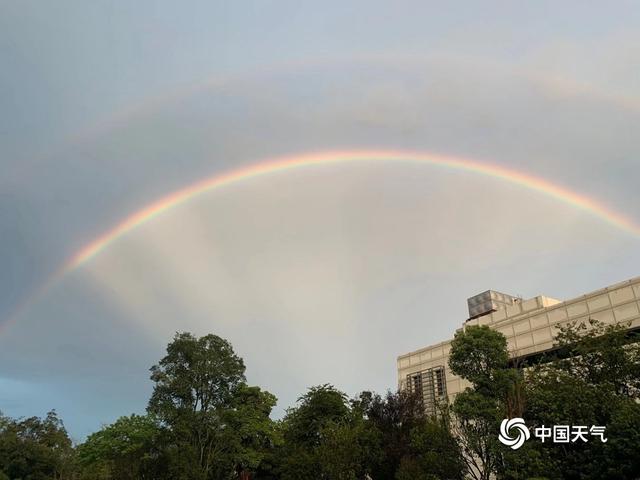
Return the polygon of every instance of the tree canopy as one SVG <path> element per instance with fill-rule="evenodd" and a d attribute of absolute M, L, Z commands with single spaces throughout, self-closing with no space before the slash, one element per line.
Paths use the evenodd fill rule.
<path fill-rule="evenodd" d="M 457 333 L 451 345 L 450 368 L 470 385 L 450 403 L 442 402 L 434 416 L 426 416 L 421 397 L 407 391 L 389 392 L 383 395 L 365 391 L 351 398 L 331 383 L 310 387 L 279 421 L 271 417 L 277 398 L 266 390 L 247 384 L 244 363 L 227 341 L 215 335 L 198 336 L 178 332 L 168 345 L 166 355 L 150 370 L 154 388 L 145 413 L 123 416 L 92 434 L 81 444 L 74 446 L 55 411 L 42 418 L 13 419 L 0 414 L 0 480 L 233 480 L 417 480 L 460 480 L 464 478 L 510 480 L 533 479 L 637 479 L 640 475 L 640 354 L 636 337 L 623 326 L 607 326 L 593 322 L 566 325 L 559 331 L 554 352 L 523 369 L 509 361 L 506 338 L 488 327 L 469 327 Z M 517 416 L 525 417 L 528 427 L 563 424 L 605 425 L 608 441 L 561 445 L 530 441 L 515 451 L 497 442 L 500 420 Z"/>

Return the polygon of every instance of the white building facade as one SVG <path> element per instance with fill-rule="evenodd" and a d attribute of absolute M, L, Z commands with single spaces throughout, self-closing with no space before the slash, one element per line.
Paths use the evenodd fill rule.
<path fill-rule="evenodd" d="M 514 360 L 524 359 L 553 349 L 554 339 L 559 327 L 570 322 L 593 319 L 608 324 L 620 323 L 629 324 L 631 329 L 640 328 L 640 276 L 566 301 L 562 301 L 541 295 L 527 300 L 514 297 L 494 291 L 488 291 L 468 299 L 470 318 L 464 322 L 462 329 L 472 325 L 486 325 L 504 334 L 507 340 L 510 358 Z M 399 389 L 409 389 L 421 394 L 427 413 L 435 413 L 436 404 L 444 400 L 450 400 L 469 385 L 466 381 L 456 376 L 449 370 L 448 361 L 452 339 L 398 356 L 397 362 Z"/>

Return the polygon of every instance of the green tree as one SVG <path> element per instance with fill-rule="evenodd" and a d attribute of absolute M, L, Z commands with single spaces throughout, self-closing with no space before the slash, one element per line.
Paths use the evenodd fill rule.
<path fill-rule="evenodd" d="M 637 343 L 637 333 L 629 332 L 630 324 L 617 324 L 609 325 L 591 319 L 586 322 L 572 322 L 560 328 L 556 340 L 556 346 L 560 353 L 561 360 L 547 359 L 547 365 L 555 371 L 563 371 L 575 378 L 579 378 L 587 384 L 598 387 L 615 394 L 629 398 L 640 398 L 640 350 Z"/>
<path fill-rule="evenodd" d="M 348 421 L 350 413 L 346 395 L 329 384 L 319 386 L 311 387 L 307 393 L 298 399 L 298 405 L 288 410 L 286 415 L 282 422 L 282 428 L 284 443 L 281 453 L 281 459 L 280 472 L 284 480 L 303 479 L 311 479 L 318 478 L 318 474 L 322 471 L 323 455 L 327 454 L 326 448 L 320 448 L 328 433 L 334 442 L 344 433 L 337 430 L 338 426 Z"/>
<path fill-rule="evenodd" d="M 157 478 L 163 466 L 158 446 L 162 433 L 157 421 L 151 416 L 134 415 L 126 417 L 121 417 L 113 423 L 90 435 L 85 442 L 77 447 L 77 458 L 82 470 L 82 478 L 87 479 L 113 479 L 128 480 Z"/>
<path fill-rule="evenodd" d="M 514 371 L 508 367 L 508 355 L 506 338 L 501 333 L 491 329 L 487 326 L 470 326 L 456 333 L 452 342 L 449 360 L 449 366 L 455 374 L 469 381 L 473 386 L 474 391 L 486 397 L 504 399 L 514 380 Z"/>
<path fill-rule="evenodd" d="M 251 473 L 266 468 L 264 464 L 270 457 L 270 452 L 280 442 L 272 420 L 270 414 L 277 401 L 276 397 L 270 393 L 262 390 L 258 387 L 250 387 L 242 384 L 235 393 L 230 406 L 223 414 L 225 428 L 221 439 L 225 444 L 234 470 L 240 479 L 249 479 Z M 226 472 L 219 472 L 221 478 Z"/>
<path fill-rule="evenodd" d="M 364 415 L 364 411 L 358 407 L 356 403 L 352 402 L 351 410 L 348 417 L 338 422 L 330 422 L 321 430 L 322 440 L 317 451 L 322 473 L 325 478 L 333 480 L 352 480 L 364 478 L 366 473 L 371 473 L 372 469 L 382 454 L 380 433 L 375 427 Z"/>
<path fill-rule="evenodd" d="M 252 470 L 257 468 L 266 455 L 265 450 L 274 440 L 273 426 L 269 416 L 276 400 L 274 396 L 256 387 L 247 387 L 244 374 L 245 367 L 241 358 L 235 354 L 230 343 L 214 334 L 198 338 L 189 333 L 178 333 L 167 347 L 167 354 L 158 364 L 151 368 L 151 379 L 156 383 L 148 407 L 148 412 L 158 418 L 165 430 L 163 452 L 168 462 L 168 470 L 171 478 L 191 480 L 227 479 L 234 476 L 246 478 Z"/>
<path fill-rule="evenodd" d="M 57 415 L 55 411 L 50 411 L 45 418 L 32 417 L 19 420 L 14 420 L 0 415 L 0 472 L 11 479 L 45 480 L 69 478 L 73 470 L 73 453 L 72 444 L 61 419 Z"/>
<path fill-rule="evenodd" d="M 393 479 L 462 479 L 467 468 L 462 459 L 460 449 L 451 432 L 448 410 L 443 409 L 439 416 L 431 418 L 426 416 L 419 397 L 407 391 L 393 393 L 388 391 L 384 397 L 365 392 L 353 403 L 355 408 L 361 408 L 365 413 L 366 425 L 378 441 L 377 448 L 372 456 L 367 459 L 367 469 L 374 480 Z"/>
<path fill-rule="evenodd" d="M 311 387 L 308 392 L 298 399 L 298 406 L 288 410 L 284 420 L 285 427 L 285 438 L 293 443 L 315 446 L 319 445 L 323 428 L 330 423 L 340 422 L 349 416 L 349 409 L 346 395 L 331 385 L 326 384 L 318 386 Z"/>
<path fill-rule="evenodd" d="M 636 453 L 640 448 L 640 407 L 638 403 L 639 367 L 638 347 L 634 334 L 628 331 L 628 325 L 607 325 L 591 320 L 587 322 L 575 322 L 562 327 L 556 338 L 556 349 L 538 365 L 528 370 L 525 387 L 527 401 L 524 416 L 534 429 L 542 425 L 606 425 L 607 444 L 594 439 L 587 443 L 579 442 L 563 444 L 528 442 L 524 452 L 506 452 L 501 474 L 503 478 L 515 479 L 528 478 L 523 475 L 565 479 L 597 478 L 602 479 L 636 479 L 640 473 L 640 462 Z"/>
<path fill-rule="evenodd" d="M 235 393 L 245 381 L 245 367 L 241 358 L 236 355 L 230 343 L 214 334 L 198 338 L 189 333 L 178 333 L 167 347 L 167 355 L 151 368 L 151 378 L 155 385 L 147 410 L 171 430 L 173 447 L 168 450 L 171 460 L 171 470 L 177 477 L 204 480 L 208 478 L 214 464 L 219 465 L 226 457 L 226 449 L 222 438 L 224 411 L 231 408 Z"/>
<path fill-rule="evenodd" d="M 514 369 L 509 368 L 506 338 L 500 333 L 485 326 L 470 326 L 456 333 L 452 342 L 449 363 L 451 369 L 454 373 L 470 382 L 471 386 L 456 396 L 452 408 L 454 419 L 452 425 L 455 435 L 458 440 L 469 475 L 478 480 L 487 480 L 497 472 L 503 449 L 498 442 L 498 424 L 507 414 L 507 405 L 511 403 L 508 399 L 517 391 L 520 374 Z"/>
<path fill-rule="evenodd" d="M 438 417 L 428 418 L 412 429 L 410 445 L 411 449 L 411 455 L 403 458 L 406 463 L 401 463 L 399 471 L 395 476 L 399 480 L 403 477 L 403 465 L 410 465 L 413 473 L 419 475 L 415 478 L 423 478 L 445 480 L 464 480 L 467 470 L 460 447 L 455 437 L 452 435 L 448 413 L 444 409 Z M 407 463 L 407 459 L 411 458 L 412 462 Z"/>
<path fill-rule="evenodd" d="M 382 451 L 371 467 L 371 474 L 374 480 L 393 479 L 403 459 L 412 456 L 411 439 L 412 431 L 424 421 L 424 412 L 421 402 L 417 396 L 406 391 L 401 392 L 389 392 L 384 396 L 367 394 L 361 397 L 361 401 L 366 407 L 366 415 L 368 420 L 379 433 Z"/>

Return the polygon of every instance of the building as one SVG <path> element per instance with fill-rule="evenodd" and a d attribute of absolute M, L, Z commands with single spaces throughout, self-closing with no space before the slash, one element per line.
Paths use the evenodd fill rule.
<path fill-rule="evenodd" d="M 461 330 L 471 325 L 486 325 L 504 334 L 507 340 L 510 359 L 518 361 L 552 350 L 557 327 L 569 322 L 593 319 L 609 324 L 613 323 L 630 322 L 632 328 L 640 328 L 640 276 L 630 280 L 601 289 L 567 301 L 562 301 L 541 295 L 527 300 L 490 290 L 468 299 L 469 317 L 463 324 Z M 398 381 L 400 389 L 408 389 L 421 394 L 427 413 L 434 414 L 436 404 L 444 400 L 450 400 L 469 385 L 466 381 L 454 375 L 449 369 L 448 362 L 451 339 L 399 356 L 397 360 Z"/>

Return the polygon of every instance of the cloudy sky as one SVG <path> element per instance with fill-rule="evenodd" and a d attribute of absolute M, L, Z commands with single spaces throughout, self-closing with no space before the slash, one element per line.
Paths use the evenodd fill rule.
<path fill-rule="evenodd" d="M 450 337 L 466 317 L 466 298 L 489 288 L 529 297 L 541 294 L 566 299 L 640 274 L 640 237 L 568 203 L 510 182 L 470 172 L 398 161 L 343 163 L 272 173 L 200 194 L 117 238 L 90 260 L 59 274 L 69 258 L 135 212 L 195 182 L 277 157 L 338 150 L 389 149 L 457 156 L 542 178 L 586 197 L 640 225 L 640 47 L 640 9 L 631 2 L 529 2 L 339 2 L 104 2 L 19 0 L 0 3 L 0 410 L 12 416 L 40 415 L 57 408 L 76 441 L 118 416 L 143 411 L 152 386 L 147 374 L 175 332 L 215 333 L 229 339 L 247 364 L 248 380 L 278 395 L 277 417 L 310 385 L 330 382 L 352 395 L 362 390 L 396 388 L 395 356 Z"/>

